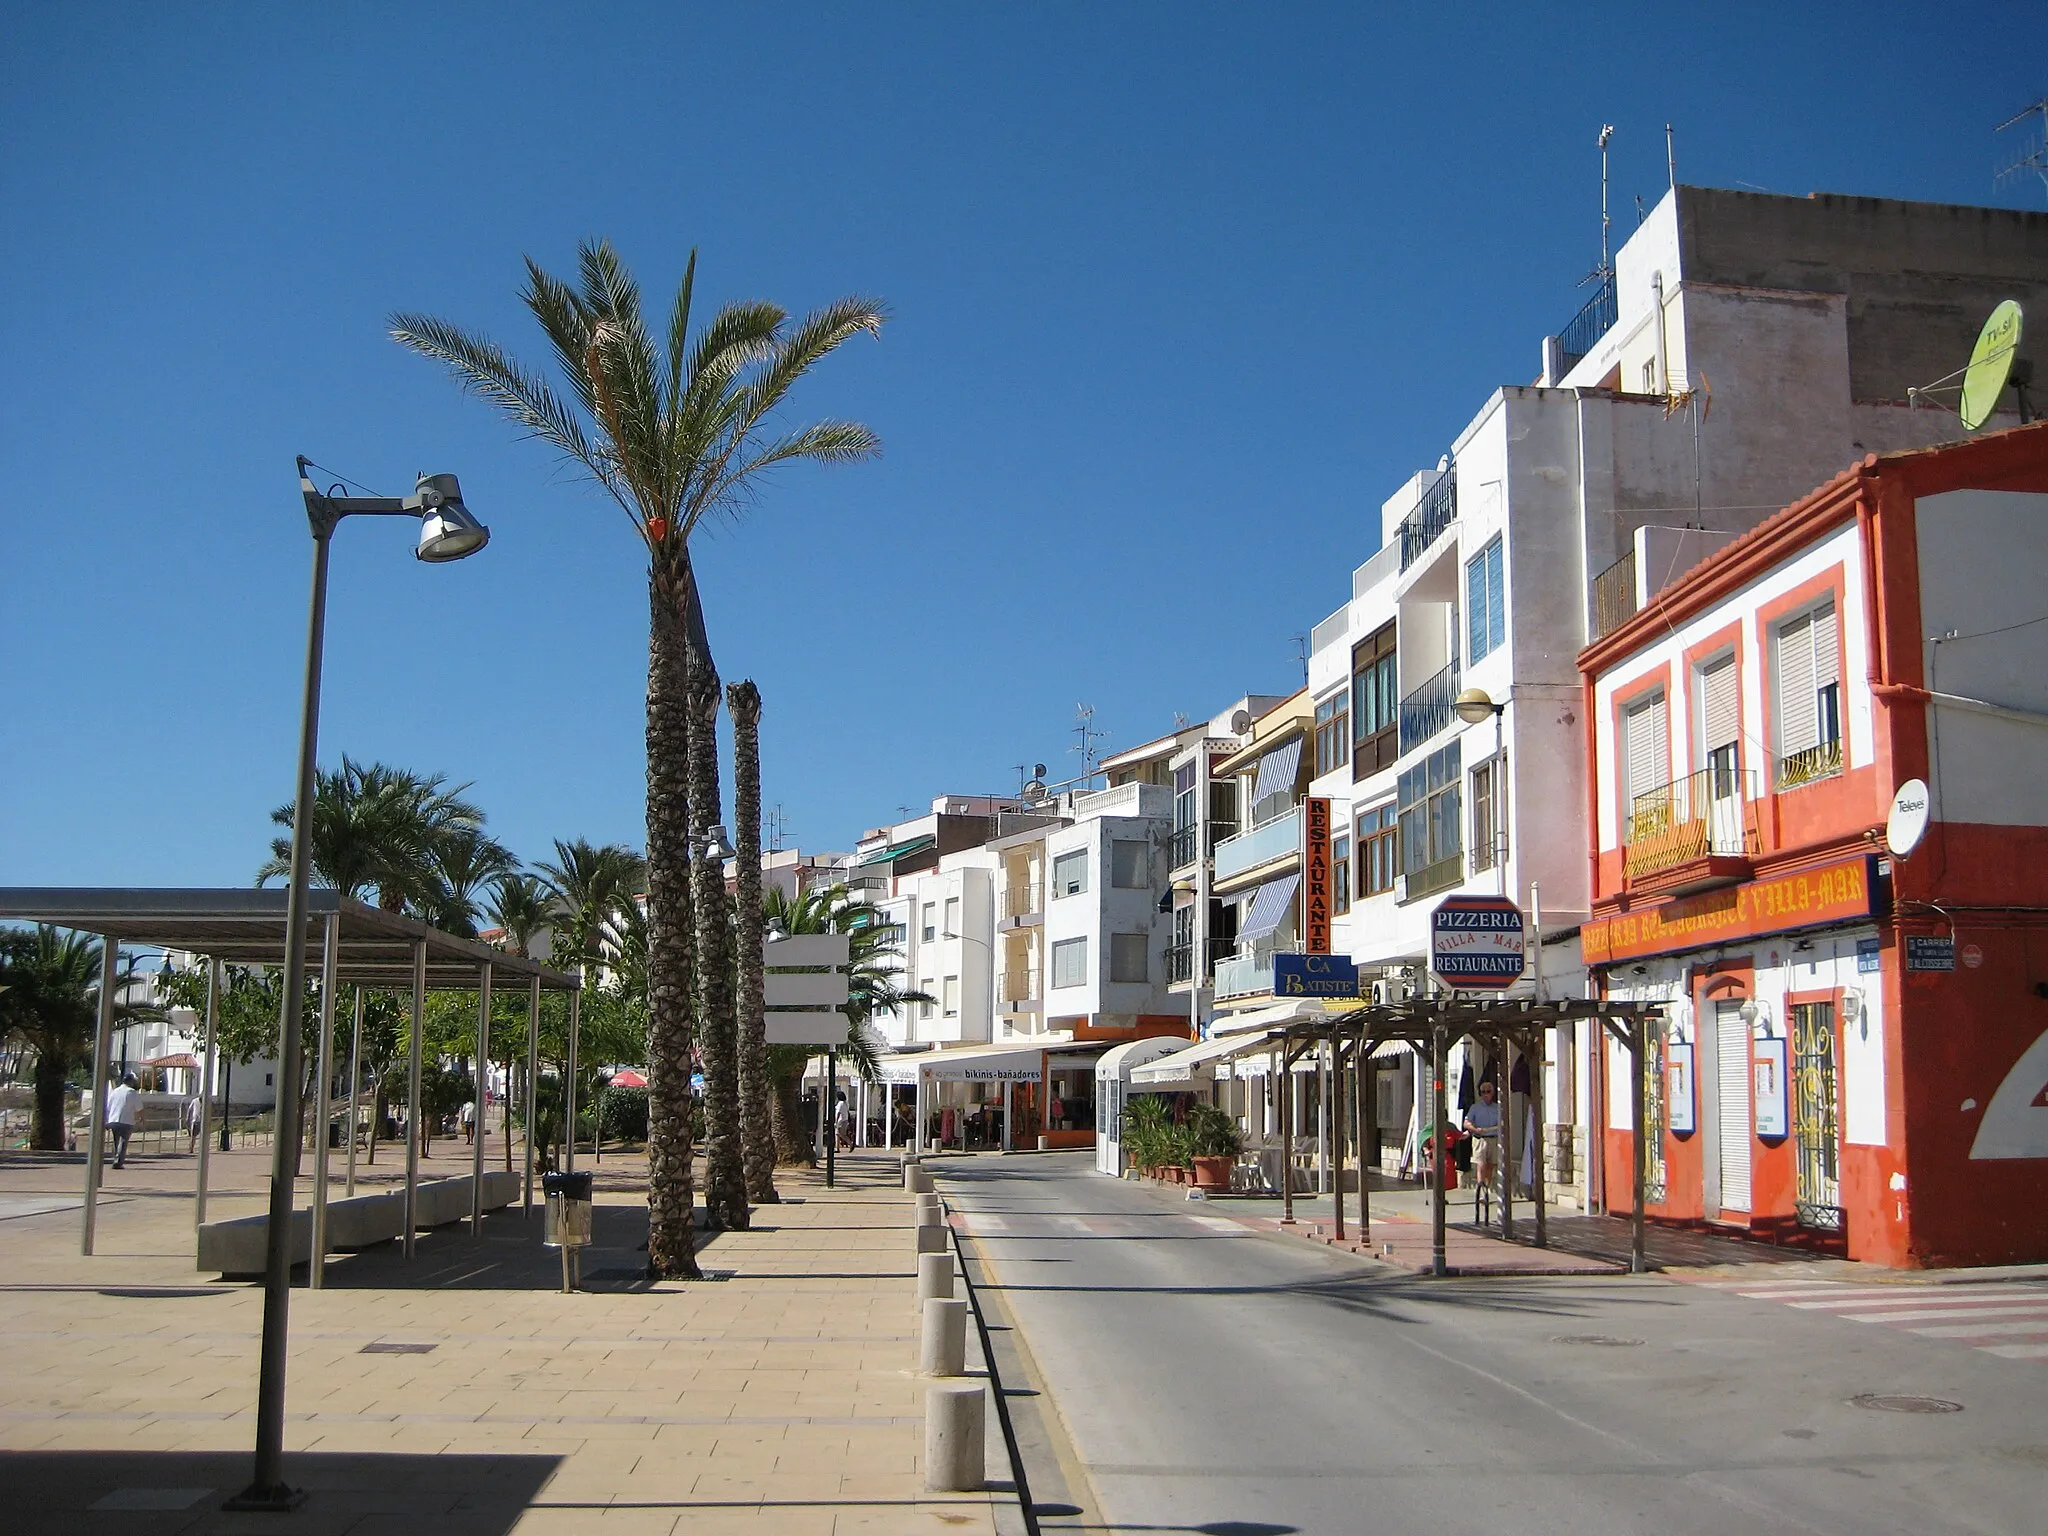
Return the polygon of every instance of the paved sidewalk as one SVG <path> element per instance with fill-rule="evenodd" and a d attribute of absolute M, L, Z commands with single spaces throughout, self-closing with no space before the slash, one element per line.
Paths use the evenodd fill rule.
<path fill-rule="evenodd" d="M 758 1209 L 756 1230 L 706 1240 L 701 1262 L 724 1279 L 691 1286 L 645 1283 L 643 1161 L 607 1155 L 585 1294 L 557 1292 L 558 1263 L 517 1207 L 487 1219 L 481 1240 L 459 1225 L 423 1235 L 411 1265 L 392 1246 L 330 1262 L 327 1290 L 293 1290 L 286 1472 L 312 1496 L 293 1516 L 221 1514 L 218 1503 L 249 1480 L 261 1292 L 194 1271 L 189 1162 L 132 1163 L 99 1215 L 99 1256 L 78 1255 L 79 1211 L 41 1208 L 80 1183 L 80 1168 L 0 1161 L 0 1530 L 23 1532 L 442 1532 L 803 1533 L 996 1531 L 998 1494 L 934 1495 L 922 1491 L 923 1383 L 915 1375 L 913 1216 L 894 1157 L 858 1154 L 841 1160 L 836 1191 L 812 1173 L 784 1171 L 777 1180 L 789 1203 Z M 262 1157 L 216 1159 L 220 1216 L 255 1208 Z M 1002 1455 L 990 1412 L 991 1464 Z"/>

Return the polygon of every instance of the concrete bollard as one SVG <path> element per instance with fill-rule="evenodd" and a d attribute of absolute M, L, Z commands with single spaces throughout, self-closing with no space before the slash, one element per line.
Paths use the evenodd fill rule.
<path fill-rule="evenodd" d="M 968 1304 L 964 1298 L 931 1298 L 923 1303 L 918 1371 L 923 1375 L 941 1377 L 956 1377 L 964 1374 L 965 1356 L 965 1332 Z"/>
<path fill-rule="evenodd" d="M 944 1255 L 950 1259 L 951 1246 L 949 1229 L 944 1224 L 921 1224 L 916 1229 L 916 1253 L 921 1257 L 931 1255 Z"/>
<path fill-rule="evenodd" d="M 930 1208 L 944 1212 L 944 1199 L 935 1192 L 918 1193 L 915 1198 L 919 1210 Z"/>
<path fill-rule="evenodd" d="M 945 1209 L 942 1201 L 937 1195 L 919 1195 L 917 1199 L 917 1225 L 944 1225 L 946 1220 Z"/>
<path fill-rule="evenodd" d="M 921 1166 L 915 1166 L 909 1172 L 910 1182 L 908 1186 L 911 1192 L 918 1194 L 934 1193 L 934 1186 L 931 1174 Z"/>
<path fill-rule="evenodd" d="M 985 1486 L 985 1389 L 979 1380 L 964 1382 L 932 1382 L 926 1389 L 925 1489 L 940 1492 L 978 1491 Z"/>
<path fill-rule="evenodd" d="M 905 1163 L 903 1170 L 903 1189 L 907 1192 L 916 1193 L 920 1191 L 919 1180 L 921 1170 L 913 1160 Z"/>
<path fill-rule="evenodd" d="M 954 1259 L 950 1253 L 919 1253 L 917 1260 L 917 1304 L 921 1314 L 923 1304 L 930 1299 L 951 1299 L 954 1295 Z"/>

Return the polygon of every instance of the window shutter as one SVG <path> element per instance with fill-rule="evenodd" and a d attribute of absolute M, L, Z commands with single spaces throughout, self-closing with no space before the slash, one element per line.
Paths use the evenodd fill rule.
<path fill-rule="evenodd" d="M 1475 662 L 1485 656 L 1488 650 L 1486 622 L 1487 610 L 1485 557 L 1483 553 L 1468 564 L 1466 601 L 1467 619 L 1467 656 Z"/>
<path fill-rule="evenodd" d="M 1813 685 L 1816 692 L 1839 681 L 1837 629 L 1837 615 L 1833 603 L 1829 604 L 1812 615 Z"/>
<path fill-rule="evenodd" d="M 1818 719 L 1813 642 L 1814 616 L 1809 614 L 1784 625 L 1778 633 L 1778 757 L 1788 758 L 1818 746 Z"/>
<path fill-rule="evenodd" d="M 1702 668 L 1700 678 L 1703 697 L 1701 755 L 1702 766 L 1718 750 L 1738 742 L 1740 735 L 1740 711 L 1735 658 L 1731 655 Z"/>
<path fill-rule="evenodd" d="M 1625 742 L 1627 790 L 1631 806 L 1638 797 L 1661 787 L 1668 782 L 1668 714 L 1666 697 L 1660 692 L 1653 698 L 1631 708 L 1625 718 Z"/>
<path fill-rule="evenodd" d="M 1501 538 L 1497 535 L 1486 552 L 1488 575 L 1487 607 L 1491 645 L 1496 648 L 1505 643 L 1506 636 L 1504 611 L 1505 599 L 1503 557 L 1504 548 Z"/>

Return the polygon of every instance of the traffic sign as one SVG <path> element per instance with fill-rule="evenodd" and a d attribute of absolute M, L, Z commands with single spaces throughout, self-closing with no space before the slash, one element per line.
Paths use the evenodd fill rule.
<path fill-rule="evenodd" d="M 1525 932 L 1522 912 L 1512 900 L 1501 896 L 1450 896 L 1440 903 L 1431 915 L 1431 969 L 1451 987 L 1486 990 L 1504 990 L 1519 981 L 1525 969 Z"/>
<path fill-rule="evenodd" d="M 769 940 L 764 946 L 764 979 L 765 1037 L 769 1044 L 842 1045 L 847 1039 L 848 1020 L 844 1008 L 849 998 L 850 938 L 843 934 L 800 934 Z"/>

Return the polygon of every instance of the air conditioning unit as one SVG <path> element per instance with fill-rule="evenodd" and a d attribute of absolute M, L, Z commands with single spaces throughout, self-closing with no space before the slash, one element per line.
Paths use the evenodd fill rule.
<path fill-rule="evenodd" d="M 1371 982 L 1373 1004 L 1379 1006 L 1397 1005 L 1408 1001 L 1410 993 L 1409 983 L 1403 978 L 1389 978 Z"/>

